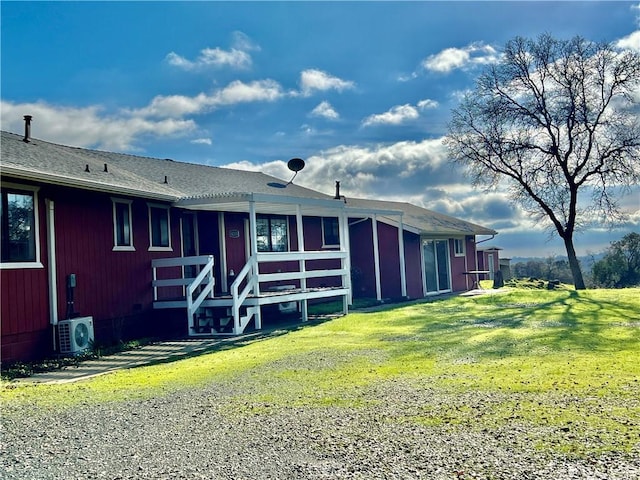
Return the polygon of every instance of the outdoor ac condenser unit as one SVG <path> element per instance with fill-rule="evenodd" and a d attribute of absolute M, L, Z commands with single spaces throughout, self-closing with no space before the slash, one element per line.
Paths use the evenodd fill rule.
<path fill-rule="evenodd" d="M 80 317 L 68 320 L 63 320 L 58 323 L 59 337 L 60 352 L 75 354 L 80 353 L 90 348 L 91 344 L 94 340 L 93 317 Z"/>

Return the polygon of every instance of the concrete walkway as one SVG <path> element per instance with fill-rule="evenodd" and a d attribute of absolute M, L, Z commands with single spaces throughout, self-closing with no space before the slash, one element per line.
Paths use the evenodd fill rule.
<path fill-rule="evenodd" d="M 15 379 L 10 383 L 17 384 L 58 384 L 74 382 L 91 378 L 120 370 L 176 360 L 211 351 L 245 345 L 259 340 L 284 334 L 310 324 L 317 324 L 316 320 L 303 324 L 299 322 L 289 325 L 280 325 L 275 328 L 247 333 L 239 336 L 227 337 L 185 339 L 153 343 L 139 348 L 80 362 L 78 365 L 65 367 L 61 369 L 48 372 L 37 373 L 29 377 Z"/>

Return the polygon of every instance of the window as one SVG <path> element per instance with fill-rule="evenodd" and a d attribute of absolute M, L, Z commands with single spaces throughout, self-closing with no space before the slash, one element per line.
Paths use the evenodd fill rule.
<path fill-rule="evenodd" d="M 259 252 L 285 252 L 289 250 L 288 239 L 288 222 L 286 217 L 280 216 L 259 216 L 257 219 L 256 231 L 257 239 L 257 247 Z"/>
<path fill-rule="evenodd" d="M 37 189 L 30 189 L 3 185 L 0 204 L 1 228 L 1 261 L 5 266 L 10 268 L 14 266 L 18 268 L 41 267 L 39 256 L 37 203 Z"/>
<path fill-rule="evenodd" d="M 463 256 L 464 256 L 466 251 L 465 244 L 465 239 L 454 239 L 454 255 L 458 257 Z"/>
<path fill-rule="evenodd" d="M 335 247 L 340 245 L 339 224 L 337 217 L 322 217 L 323 247 Z"/>
<path fill-rule="evenodd" d="M 113 251 L 131 251 L 135 250 L 133 242 L 132 217 L 131 210 L 131 205 L 132 201 L 112 198 L 113 206 L 114 243 Z"/>
<path fill-rule="evenodd" d="M 150 244 L 149 250 L 164 250 L 171 251 L 170 226 L 169 206 L 148 204 L 149 212 Z"/>

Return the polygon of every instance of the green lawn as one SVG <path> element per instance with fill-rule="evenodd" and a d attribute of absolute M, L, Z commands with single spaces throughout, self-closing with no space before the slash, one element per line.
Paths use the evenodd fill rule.
<path fill-rule="evenodd" d="M 175 389 L 194 388 L 205 383 L 242 381 L 251 385 L 228 406 L 230 411 L 256 415 L 256 410 L 334 405 L 361 409 L 381 401 L 365 393 L 375 385 L 393 381 L 402 382 L 425 397 L 424 410 L 403 420 L 438 427 L 484 431 L 515 423 L 529 432 L 528 440 L 539 448 L 583 455 L 612 450 L 628 452 L 637 447 L 640 429 L 640 289 L 579 291 L 514 290 L 504 293 L 474 297 L 456 297 L 405 306 L 395 306 L 368 313 L 356 313 L 270 339 L 175 362 L 119 372 L 76 384 L 20 387 L 5 383 L 0 395 L 2 403 L 24 402 L 44 408 L 63 408 L 75 402 L 111 402 L 162 395 Z M 455 399 L 445 405 L 428 402 L 428 394 L 435 391 Z"/>

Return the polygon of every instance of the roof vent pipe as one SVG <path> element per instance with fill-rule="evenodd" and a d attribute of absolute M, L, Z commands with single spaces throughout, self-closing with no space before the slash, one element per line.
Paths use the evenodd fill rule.
<path fill-rule="evenodd" d="M 336 181 L 335 184 L 335 195 L 334 199 L 339 200 L 341 199 L 340 192 L 340 181 Z"/>
<path fill-rule="evenodd" d="M 104 172 L 107 173 L 108 173 L 108 166 L 106 162 L 104 165 Z"/>
<path fill-rule="evenodd" d="M 165 174 L 164 179 L 164 184 L 168 184 L 168 178 Z"/>
<path fill-rule="evenodd" d="M 25 134 L 23 140 L 26 144 L 30 142 L 31 134 L 31 121 L 33 117 L 30 115 L 24 115 L 25 127 Z"/>

